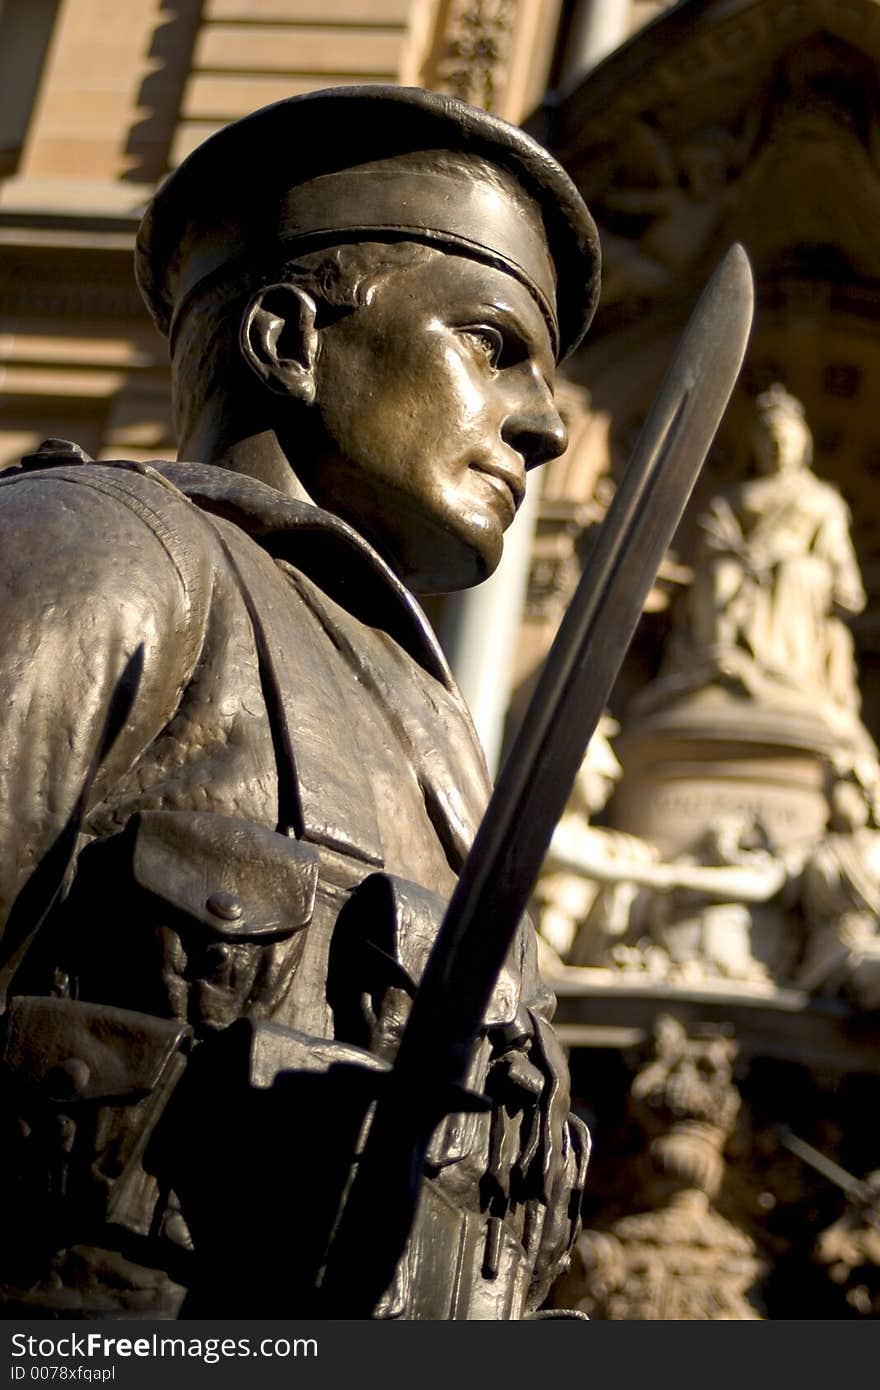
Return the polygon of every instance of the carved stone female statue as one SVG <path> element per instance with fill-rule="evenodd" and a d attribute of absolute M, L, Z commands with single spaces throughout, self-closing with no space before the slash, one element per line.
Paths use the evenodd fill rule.
<path fill-rule="evenodd" d="M 812 440 L 801 404 L 778 383 L 757 398 L 753 456 L 759 475 L 716 497 L 702 517 L 688 616 L 688 630 L 675 665 L 708 665 L 741 677 L 753 690 L 762 677 L 800 691 L 813 691 L 850 710 L 858 709 L 852 639 L 839 614 L 860 612 L 866 599 L 849 531 L 850 513 L 838 491 L 811 472 Z"/>

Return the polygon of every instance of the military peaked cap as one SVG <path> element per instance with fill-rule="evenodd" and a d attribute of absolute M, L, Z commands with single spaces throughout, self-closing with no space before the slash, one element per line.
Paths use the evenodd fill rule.
<path fill-rule="evenodd" d="M 159 330 L 170 335 L 177 314 L 208 285 L 260 264 L 278 264 L 279 252 L 293 255 L 318 246 L 358 240 L 415 239 L 480 259 L 509 271 L 529 287 L 550 321 L 561 357 L 578 344 L 592 317 L 599 289 L 599 245 L 595 226 L 578 191 L 556 160 L 523 130 L 457 99 L 420 89 L 376 85 L 322 90 L 276 102 L 227 126 L 201 144 L 160 186 L 142 221 L 137 240 L 136 271 L 139 286 Z M 467 157 L 478 156 L 512 177 L 528 197 L 514 202 L 503 177 L 497 181 L 468 175 Z M 457 156 L 436 171 L 413 160 L 419 153 Z"/>

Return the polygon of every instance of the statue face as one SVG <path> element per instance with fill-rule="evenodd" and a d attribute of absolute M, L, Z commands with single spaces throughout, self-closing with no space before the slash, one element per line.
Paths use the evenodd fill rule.
<path fill-rule="evenodd" d="M 704 201 L 722 190 L 726 183 L 727 169 L 727 158 L 721 150 L 712 145 L 695 143 L 687 147 L 683 152 L 683 165 L 688 187 L 693 197 L 698 201 Z"/>
<path fill-rule="evenodd" d="M 780 412 L 775 412 L 759 420 L 755 433 L 755 457 L 759 471 L 763 473 L 787 472 L 806 466 L 809 446 L 809 433 L 804 423 L 796 417 Z"/>
<path fill-rule="evenodd" d="M 524 496 L 527 468 L 557 456 L 566 446 L 566 431 L 552 399 L 554 360 L 546 322 L 529 292 L 513 276 L 466 258 L 436 252 L 423 262 L 388 272 L 373 288 L 368 303 L 321 329 L 316 365 L 313 417 L 319 419 L 318 444 L 309 460 L 297 459 L 297 471 L 316 502 L 342 516 L 378 548 L 415 591 L 431 592 L 468 586 L 492 572 L 501 557 L 503 536 Z"/>
<path fill-rule="evenodd" d="M 865 794 L 858 785 L 845 781 L 840 781 L 834 785 L 830 800 L 830 821 L 831 829 L 849 833 L 862 828 L 868 823 L 870 812 Z"/>

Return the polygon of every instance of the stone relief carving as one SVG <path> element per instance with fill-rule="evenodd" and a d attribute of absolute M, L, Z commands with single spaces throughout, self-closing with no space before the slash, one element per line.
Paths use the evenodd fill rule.
<path fill-rule="evenodd" d="M 602 809 L 622 771 L 608 737 L 618 729 L 607 717 L 592 741 L 567 810 L 555 831 L 537 897 L 545 969 L 552 971 L 568 964 L 651 974 L 655 978 L 690 983 L 712 977 L 765 986 L 790 969 L 797 951 L 784 899 L 790 896 L 799 865 L 775 852 L 761 822 L 746 814 L 715 818 L 694 851 L 662 862 L 657 847 L 636 836 L 589 823 Z"/>
<path fill-rule="evenodd" d="M 758 115 L 753 111 L 743 120 L 740 131 L 706 124 L 678 144 L 648 118 L 636 117 L 628 130 L 625 165 L 611 170 L 608 185 L 596 204 L 605 260 L 601 298 L 606 307 L 623 299 L 655 298 L 704 257 L 733 211 L 739 195 L 737 182 L 758 134 Z"/>
<path fill-rule="evenodd" d="M 720 1214 L 715 1205 L 725 1172 L 724 1150 L 737 1121 L 741 1101 L 732 1074 L 737 1045 L 725 1036 L 689 1037 L 682 1023 L 672 1015 L 658 1016 L 649 1057 L 634 1078 L 629 1097 L 629 1116 L 643 1138 L 642 1182 L 639 1198 L 645 1209 L 613 1220 L 608 1230 L 585 1230 L 577 1245 L 580 1307 L 596 1320 L 756 1320 L 761 1314 L 746 1295 L 763 1270 L 753 1240 Z"/>
<path fill-rule="evenodd" d="M 426 80 L 435 90 L 444 91 L 490 111 L 494 110 L 505 81 L 514 24 L 518 6 L 516 0 L 453 0 Z"/>
<path fill-rule="evenodd" d="M 783 901 L 797 868 L 773 850 L 766 830 L 759 819 L 749 814 L 731 814 L 714 819 L 693 853 L 679 856 L 668 866 L 679 883 L 666 893 L 654 893 L 646 905 L 643 936 L 617 950 L 618 962 L 645 967 L 666 978 L 695 983 L 710 977 L 766 986 L 788 976 L 799 946 Z"/>
<path fill-rule="evenodd" d="M 781 846 L 761 815 L 747 809 L 710 812 L 690 849 L 665 858 L 648 839 L 590 823 L 601 814 L 623 772 L 609 741 L 619 728 L 608 720 L 591 747 L 568 809 L 556 831 L 539 893 L 539 915 L 547 968 L 575 965 L 635 973 L 687 985 L 714 979 L 759 989 L 795 982 L 807 990 L 845 997 L 862 1009 L 880 1006 L 880 771 L 875 750 L 858 718 L 859 696 L 852 638 L 840 615 L 860 611 L 865 596 L 850 536 L 848 508 L 837 491 L 810 472 L 812 440 L 800 403 L 778 383 L 757 398 L 753 451 L 761 473 L 714 499 L 700 520 L 700 539 L 693 578 L 661 677 L 637 702 L 640 710 L 723 685 L 742 696 L 744 711 L 809 710 L 818 724 L 847 733 L 835 752 L 813 753 L 827 768 L 828 828 L 806 843 Z"/>
<path fill-rule="evenodd" d="M 757 89 L 751 72 L 743 73 L 744 107 L 725 124 L 672 122 L 666 112 L 642 111 L 624 124 L 594 195 L 606 261 L 603 288 L 604 306 L 661 298 L 714 255 L 725 240 L 743 237 L 758 266 L 782 270 L 814 261 L 817 247 L 836 246 L 842 261 L 862 275 L 876 275 L 877 252 L 874 231 L 880 206 L 880 129 L 873 68 L 857 50 L 826 33 L 796 44 L 777 62 L 768 80 L 762 73 Z M 766 46 L 766 37 L 744 27 L 739 33 L 743 52 Z M 662 75 L 663 88 L 668 92 L 681 84 L 681 73 L 670 67 Z M 820 199 L 807 190 L 822 188 Z"/>
<path fill-rule="evenodd" d="M 740 135 L 713 125 L 697 131 L 677 148 L 657 126 L 642 118 L 632 123 L 627 147 L 628 177 L 618 174 L 600 200 L 599 223 L 606 268 L 603 279 L 603 303 L 607 306 L 625 298 L 656 297 L 703 256 L 739 195 L 731 176 L 742 169 L 756 134 L 754 119 L 749 119 Z"/>
<path fill-rule="evenodd" d="M 602 812 L 623 772 L 608 739 L 618 728 L 608 723 L 588 754 L 578 786 L 554 837 L 539 896 L 541 933 L 558 957 L 548 968 L 566 964 L 629 971 L 686 984 L 718 978 L 760 989 L 791 982 L 828 994 L 842 993 L 865 1009 L 880 1004 L 880 765 L 873 745 L 857 715 L 860 701 L 852 638 L 842 616 L 860 611 L 866 599 L 849 531 L 849 511 L 838 491 L 811 472 L 812 440 L 801 404 L 778 383 L 757 398 L 753 446 L 759 474 L 715 498 L 701 517 L 693 581 L 682 602 L 661 675 L 634 703 L 635 718 L 658 708 L 698 711 L 677 701 L 688 695 L 701 702 L 720 687 L 732 691 L 746 721 L 752 712 L 783 727 L 790 711 L 806 716 L 827 746 L 814 748 L 811 757 L 827 769 L 828 834 L 819 819 L 812 840 L 783 844 L 761 812 L 745 807 L 708 810 L 689 848 L 663 858 L 655 845 L 637 835 L 590 824 Z"/>
<path fill-rule="evenodd" d="M 815 1262 L 826 1267 L 831 1281 L 842 1289 L 847 1304 L 858 1316 L 875 1318 L 880 1317 L 880 1169 L 870 1173 L 864 1181 L 866 1192 L 864 1201 L 848 1205 L 839 1218 L 821 1233 L 816 1242 L 813 1257 Z"/>

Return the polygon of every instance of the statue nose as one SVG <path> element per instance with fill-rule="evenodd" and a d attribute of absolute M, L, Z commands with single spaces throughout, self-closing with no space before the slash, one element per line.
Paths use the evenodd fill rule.
<path fill-rule="evenodd" d="M 527 468 L 536 467 L 562 454 L 568 443 L 568 432 L 564 422 L 554 406 L 550 405 L 540 411 L 516 414 L 508 419 L 502 431 L 502 439 L 521 455 Z"/>

